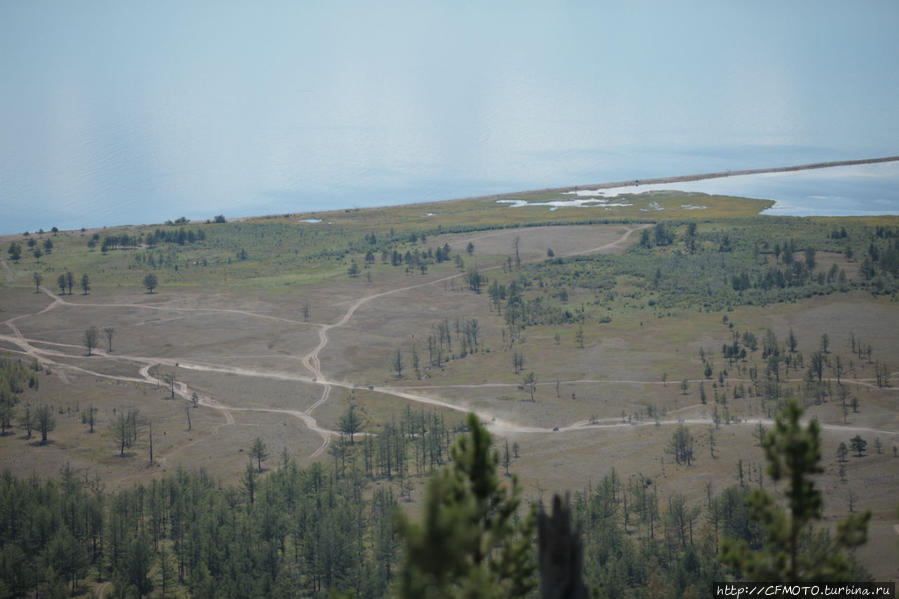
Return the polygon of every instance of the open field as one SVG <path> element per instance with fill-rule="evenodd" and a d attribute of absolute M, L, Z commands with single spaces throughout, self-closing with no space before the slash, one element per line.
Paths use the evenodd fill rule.
<path fill-rule="evenodd" d="M 872 545 L 859 554 L 878 578 L 895 578 L 896 493 L 899 488 L 898 310 L 891 277 L 865 279 L 862 253 L 870 243 L 891 244 L 875 227 L 896 231 L 899 219 L 748 219 L 768 204 L 764 202 L 671 193 L 632 197 L 628 208 L 512 208 L 485 200 L 314 215 L 322 224 L 300 224 L 296 215 L 217 225 L 184 225 L 206 230 L 205 241 L 107 250 L 86 247 L 93 232 L 52 234 L 53 252 L 37 261 L 26 253 L 17 263 L 3 259 L 6 281 L 0 289 L 0 354 L 37 364 L 39 387 L 22 392 L 21 404 L 50 404 L 57 414 L 49 445 L 39 445 L 18 429 L 0 438 L 0 469 L 54 476 L 65 463 L 115 489 L 180 468 L 204 469 L 224 483 L 236 482 L 247 466 L 247 451 L 257 436 L 267 443 L 273 464 L 283 452 L 303 464 L 327 462 L 349 405 L 360 411 L 364 432 L 377 435 L 411 409 L 437 412 L 456 424 L 465 411 L 475 411 L 498 438 L 521 448 L 511 467 L 532 499 L 564 489 L 575 491 L 615 470 L 625 477 L 640 474 L 656 480 L 661 494 L 679 493 L 701 504 L 709 482 L 716 492 L 739 481 L 737 463 L 745 469 L 744 484 L 757 485 L 765 463 L 753 431 L 768 425 L 783 397 L 799 398 L 822 424 L 824 473 L 819 478 L 830 520 L 846 513 L 851 489 L 855 508 L 873 510 Z M 764 274 L 788 268 L 775 244 L 789 238 L 798 257 L 810 245 L 818 250 L 800 285 L 762 288 Z M 122 455 L 110 427 L 118 412 L 139 409 L 143 425 L 138 442 Z M 674 427 L 686 424 L 696 441 L 693 465 L 675 464 L 667 449 Z M 836 448 L 858 434 L 868 440 L 868 455 L 850 458 L 841 475 Z M 639 209 L 658 201 L 673 242 Z M 61 294 L 56 278 L 69 270 L 77 276 L 73 293 Z M 148 271 L 158 275 L 158 287 L 148 294 L 139 284 Z M 83 337 L 91 325 L 100 330 L 89 357 Z M 83 413 L 96 407 L 95 433 L 90 434 Z M 83 272 L 92 278 L 89 294 L 77 287 Z M 830 235 L 839 226 L 851 229 L 847 241 Z M 810 363 L 823 360 L 817 379 L 809 379 Z M 723 345 L 745 350 L 742 356 L 725 357 Z M 778 360 L 763 356 L 772 337 Z M 149 464 L 149 426 L 153 431 L 154 464 Z M 686 241 L 691 222 L 696 223 L 694 248 Z M 102 329 L 114 329 L 110 352 Z M 609 218 L 620 222 L 560 225 Z M 754 286 L 739 290 L 742 271 Z M 124 231 L 129 235 L 146 235 L 150 228 Z M 446 246 L 449 258 L 434 258 Z"/>

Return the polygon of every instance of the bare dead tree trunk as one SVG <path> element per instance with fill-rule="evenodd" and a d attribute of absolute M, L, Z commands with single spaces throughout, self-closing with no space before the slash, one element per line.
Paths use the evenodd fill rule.
<path fill-rule="evenodd" d="M 583 549 L 579 531 L 571 529 L 571 513 L 568 493 L 563 501 L 557 493 L 553 498 L 552 516 L 548 516 L 541 507 L 538 517 L 538 540 L 540 583 L 540 591 L 542 599 L 589 599 L 589 594 L 582 578 Z"/>

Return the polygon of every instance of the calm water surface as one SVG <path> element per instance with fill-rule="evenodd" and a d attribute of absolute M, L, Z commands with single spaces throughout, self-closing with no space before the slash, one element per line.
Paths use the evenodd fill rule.
<path fill-rule="evenodd" d="M 893 0 L 855 3 L 849 11 L 844 1 L 822 0 L 811 14 L 802 3 L 565 2 L 499 0 L 490 3 L 410 2 L 229 2 L 0 1 L 0 232 L 157 222 L 184 216 L 193 219 L 420 202 L 539 188 L 899 154 L 899 35 L 899 5 Z M 892 165 L 846 171 L 699 182 L 682 188 L 774 198 L 782 214 L 897 212 L 897 171 Z"/>
<path fill-rule="evenodd" d="M 775 200 L 776 204 L 764 214 L 796 216 L 826 215 L 831 216 L 899 214 L 899 162 L 861 165 L 783 173 L 748 175 L 672 184 L 645 185 L 629 191 L 660 189 L 673 189 L 711 194 L 732 195 Z M 610 190 L 613 194 L 622 190 Z"/>

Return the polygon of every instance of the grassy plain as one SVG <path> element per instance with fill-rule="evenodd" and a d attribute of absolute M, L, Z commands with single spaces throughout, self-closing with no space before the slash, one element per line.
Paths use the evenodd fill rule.
<path fill-rule="evenodd" d="M 899 392 L 894 384 L 899 323 L 895 292 L 860 273 L 865 246 L 878 241 L 877 228 L 896 231 L 899 219 L 780 219 L 755 216 L 770 202 L 670 192 L 627 197 L 625 207 L 559 208 L 497 204 L 497 199 L 539 202 L 560 198 L 557 191 L 388 208 L 255 218 L 220 224 L 194 223 L 7 237 L 3 243 L 52 239 L 53 250 L 37 260 L 27 251 L 17 263 L 4 259 L 5 281 L 0 289 L 0 353 L 40 364 L 39 389 L 24 391 L 20 405 L 48 403 L 56 409 L 56 428 L 42 447 L 20 429 L 0 438 L 0 467 L 22 475 L 54 475 L 65 462 L 116 489 L 176 468 L 203 468 L 224 482 L 235 482 L 246 467 L 248 448 L 257 436 L 269 446 L 271 465 L 283 451 L 303 464 L 331 459 L 322 442 L 340 428 L 340 417 L 351 403 L 359 408 L 365 431 L 376 434 L 411 408 L 438 411 L 457 422 L 464 410 L 474 410 L 492 426 L 499 443 L 517 443 L 521 452 L 511 465 L 531 498 L 583 488 L 614 468 L 625 477 L 642 474 L 656 481 L 663 495 L 676 492 L 702 503 L 709 483 L 715 491 L 740 482 L 738 464 L 743 463 L 745 485 L 767 484 L 755 432 L 759 418 L 766 424 L 783 397 L 798 397 L 824 426 L 824 487 L 828 519 L 855 509 L 873 509 L 872 542 L 860 555 L 877 577 L 896 579 L 896 493 L 899 488 Z M 732 277 L 746 271 L 754 281 L 783 262 L 773 245 L 795 238 L 798 263 L 805 247 L 818 249 L 810 282 L 787 288 L 735 290 Z M 100 250 L 104 236 L 179 229 L 204 230 L 204 241 Z M 117 413 L 138 408 L 145 424 L 136 445 L 121 456 L 110 427 Z M 695 439 L 695 463 L 679 466 L 666 451 L 674 425 L 687 423 Z M 509 323 L 509 304 L 490 300 L 493 283 L 522 292 L 523 321 Z M 841 475 L 836 448 L 857 434 L 869 441 L 867 456 L 849 458 Z M 444 322 L 452 340 L 439 365 L 433 364 L 427 342 Z M 87 356 L 82 337 L 89 326 L 115 329 L 110 353 L 102 331 L 95 355 Z M 754 334 L 759 347 L 734 360 L 724 358 L 721 346 Z M 806 379 L 812 355 L 820 351 L 824 333 L 829 337 L 821 382 Z M 790 367 L 780 362 L 773 376 L 762 345 L 769 330 Z M 479 327 L 478 347 L 462 349 L 462 326 L 475 318 Z M 667 224 L 673 243 L 641 242 L 659 221 Z M 56 278 L 68 270 L 76 276 L 72 295 L 61 295 Z M 692 253 L 684 242 L 691 222 L 696 224 L 698 246 Z M 148 294 L 140 282 L 150 271 L 158 276 L 159 286 Z M 473 268 L 485 279 L 478 294 L 468 285 Z M 91 406 L 97 409 L 94 434 L 82 418 Z M 530 372 L 536 379 L 533 401 L 523 378 Z M 84 272 L 92 281 L 89 295 L 77 286 Z M 829 278 L 831 270 L 845 272 L 845 286 Z M 153 430 L 154 464 L 149 464 L 149 424 Z M 792 352 L 784 347 L 791 330 L 798 343 Z M 450 260 L 433 259 L 444 246 L 450 247 Z M 850 230 L 847 239 L 830 236 L 840 226 Z M 398 351 L 404 369 L 399 377 L 394 367 Z M 41 273 L 42 289 L 35 290 L 33 273 Z M 887 378 L 878 384 L 877 368 L 886 368 Z M 859 409 L 842 409 L 854 397 Z M 174 376 L 174 399 L 166 376 Z"/>

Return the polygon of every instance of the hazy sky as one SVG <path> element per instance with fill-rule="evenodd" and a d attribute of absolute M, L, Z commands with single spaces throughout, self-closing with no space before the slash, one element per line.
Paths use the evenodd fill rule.
<path fill-rule="evenodd" d="M 297 211 L 335 206 L 447 198 L 465 194 L 658 175 L 795 162 L 899 154 L 899 1 L 526 2 L 247 2 L 0 0 L 0 210 L 1 232 L 37 227 L 115 224 L 270 209 Z"/>

